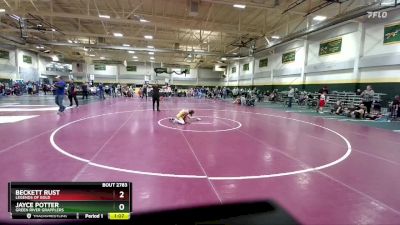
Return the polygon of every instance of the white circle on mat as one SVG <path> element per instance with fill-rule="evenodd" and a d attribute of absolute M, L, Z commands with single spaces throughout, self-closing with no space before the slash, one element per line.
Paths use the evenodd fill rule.
<path fill-rule="evenodd" d="M 248 176 L 229 176 L 225 177 L 221 176 L 216 177 L 203 175 L 177 174 L 173 174 L 154 172 L 149 172 L 136 170 L 132 170 L 110 166 L 105 165 L 92 162 L 90 160 L 79 157 L 68 152 L 64 150 L 55 143 L 54 138 L 57 133 L 62 129 L 72 124 L 85 120 L 98 117 L 115 114 L 135 112 L 136 111 L 151 111 L 149 110 L 133 110 L 131 111 L 116 112 L 92 116 L 76 120 L 63 125 L 58 128 L 51 133 L 50 138 L 50 143 L 57 151 L 66 156 L 74 159 L 80 161 L 87 163 L 89 165 L 105 169 L 121 172 L 144 175 L 165 177 L 178 178 L 200 179 L 219 180 L 237 180 L 260 179 L 293 175 L 315 171 L 321 170 L 335 165 L 343 161 L 351 154 L 352 150 L 351 144 L 344 136 L 337 132 L 326 127 L 320 125 L 305 121 L 287 117 L 269 114 L 241 111 L 234 111 L 236 112 L 268 116 L 296 121 L 301 123 L 319 127 L 328 131 L 338 136 L 346 143 L 347 149 L 346 153 L 335 161 L 322 165 L 308 168 L 300 170 L 271 174 Z M 212 110 L 215 111 L 230 111 L 228 110 Z M 197 110 L 211 110 L 209 109 L 194 109 Z"/>
<path fill-rule="evenodd" d="M 165 128 L 182 131 L 189 132 L 221 132 L 234 130 L 239 128 L 243 125 L 239 122 L 231 119 L 219 117 L 203 116 L 199 116 L 197 117 L 206 118 L 210 118 L 224 120 L 232 122 L 236 124 L 236 126 L 231 128 L 224 129 L 208 130 L 204 130 L 186 129 L 181 129 L 182 125 L 176 125 L 176 127 L 172 127 L 162 124 L 162 121 L 168 120 L 171 118 L 164 118 L 158 121 L 158 124 L 163 127 Z M 192 123 L 195 124 L 195 123 L 196 122 Z M 172 126 L 172 123 L 171 124 Z"/>

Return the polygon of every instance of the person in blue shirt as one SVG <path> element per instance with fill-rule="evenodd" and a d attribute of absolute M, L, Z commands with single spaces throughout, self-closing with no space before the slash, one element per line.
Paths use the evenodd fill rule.
<path fill-rule="evenodd" d="M 60 77 L 55 81 L 57 81 L 54 85 L 54 86 L 56 89 L 55 103 L 59 106 L 59 108 L 58 113 L 62 113 L 65 109 L 66 108 L 63 104 L 63 101 L 65 93 L 65 89 L 66 85 L 65 81 L 63 81 L 62 77 Z"/>

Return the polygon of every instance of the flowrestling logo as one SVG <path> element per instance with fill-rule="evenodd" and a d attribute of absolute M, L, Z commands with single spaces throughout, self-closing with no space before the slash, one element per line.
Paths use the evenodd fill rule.
<path fill-rule="evenodd" d="M 371 19 L 377 18 L 379 19 L 383 19 L 387 18 L 388 14 L 386 11 L 381 12 L 379 11 L 377 12 L 367 12 L 368 14 L 368 18 Z"/>

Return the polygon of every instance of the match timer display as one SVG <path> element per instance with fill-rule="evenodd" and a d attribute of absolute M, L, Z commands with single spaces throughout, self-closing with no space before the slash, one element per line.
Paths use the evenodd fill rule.
<path fill-rule="evenodd" d="M 129 182 L 57 182 L 53 183 L 45 182 L 10 182 L 8 190 L 9 205 L 8 209 L 13 219 L 96 219 L 119 220 L 125 220 L 130 219 L 130 215 L 132 211 L 132 184 Z"/>

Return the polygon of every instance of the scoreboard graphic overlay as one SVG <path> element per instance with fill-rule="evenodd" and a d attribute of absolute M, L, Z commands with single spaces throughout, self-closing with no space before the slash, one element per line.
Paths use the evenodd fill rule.
<path fill-rule="evenodd" d="M 94 219 L 117 220 L 129 220 L 132 210 L 132 183 L 128 182 L 10 182 L 8 191 L 9 205 L 8 209 L 13 219 Z"/>

